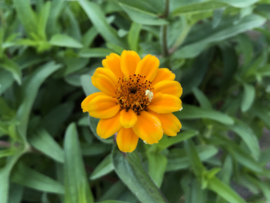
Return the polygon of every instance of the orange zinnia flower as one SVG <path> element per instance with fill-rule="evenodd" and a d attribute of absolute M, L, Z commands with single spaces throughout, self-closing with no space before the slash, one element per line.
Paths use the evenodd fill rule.
<path fill-rule="evenodd" d="M 123 51 L 121 57 L 113 53 L 106 57 L 102 62 L 104 68 L 97 68 L 91 79 L 94 86 L 101 91 L 90 95 L 85 98 L 81 105 L 84 112 L 89 112 L 90 116 L 100 119 L 97 128 L 97 133 L 101 138 L 105 139 L 117 133 L 116 141 L 120 150 L 124 152 L 130 152 L 134 151 L 140 137 L 146 144 L 152 144 L 157 143 L 162 138 L 163 133 L 169 136 L 174 136 L 181 130 L 181 122 L 171 113 L 182 109 L 182 103 L 180 99 L 182 92 L 182 88 L 179 82 L 174 81 L 175 75 L 167 68 L 159 68 L 159 61 L 157 57 L 151 55 L 147 55 L 142 59 L 135 51 Z"/>

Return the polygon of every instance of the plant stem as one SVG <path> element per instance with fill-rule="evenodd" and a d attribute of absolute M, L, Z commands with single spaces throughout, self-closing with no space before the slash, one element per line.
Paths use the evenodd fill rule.
<path fill-rule="evenodd" d="M 165 58 L 169 59 L 169 54 L 167 42 L 167 38 L 168 26 L 166 25 L 165 24 L 162 28 L 162 42 L 163 50 L 163 54 Z M 169 0 L 166 0 L 165 5 L 164 14 L 164 18 L 167 19 L 169 15 Z M 170 63 L 168 59 L 167 64 L 167 68 L 171 69 Z"/>

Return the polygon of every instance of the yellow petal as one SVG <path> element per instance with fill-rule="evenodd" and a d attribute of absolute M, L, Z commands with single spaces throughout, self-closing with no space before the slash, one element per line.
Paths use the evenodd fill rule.
<path fill-rule="evenodd" d="M 175 115 L 171 113 L 165 114 L 161 114 L 151 111 L 148 112 L 150 113 L 157 117 L 161 122 L 164 133 L 165 134 L 169 136 L 176 136 L 177 134 L 180 130 L 182 126 L 179 120 Z"/>
<path fill-rule="evenodd" d="M 114 53 L 112 53 L 108 56 L 106 56 L 106 59 L 102 60 L 102 64 L 104 68 L 109 69 L 114 73 L 117 78 L 117 79 L 122 78 L 123 74 L 121 70 L 120 61 L 120 56 Z"/>
<path fill-rule="evenodd" d="M 103 92 L 104 92 L 110 95 L 115 95 L 116 87 L 118 81 L 116 77 L 113 72 L 109 69 L 103 68 L 97 68 L 91 79 L 92 79 L 92 81 L 93 85 Z"/>
<path fill-rule="evenodd" d="M 99 118 L 104 119 L 114 117 L 112 116 L 116 115 L 120 108 L 119 104 L 117 104 L 117 99 L 107 95 L 98 95 L 88 103 L 87 107 L 87 111 L 88 111 L 90 116 L 97 118 Z"/>
<path fill-rule="evenodd" d="M 119 150 L 121 150 L 123 152 L 128 153 L 126 152 L 131 152 L 135 150 L 138 142 L 138 136 L 133 132 L 132 128 L 120 128 L 122 129 L 118 132 L 117 137 L 116 139 Z"/>
<path fill-rule="evenodd" d="M 159 119 L 153 115 L 145 111 L 142 111 L 138 117 L 138 119 L 136 123 L 133 127 L 133 129 L 136 135 L 138 135 L 142 140 L 148 144 L 158 143 L 158 141 L 162 138 L 163 134 L 161 123 Z"/>
<path fill-rule="evenodd" d="M 172 95 L 178 97 L 180 97 L 182 94 L 182 88 L 179 82 L 175 81 L 162 81 L 154 85 L 154 92 L 159 92 L 163 94 L 167 94 Z"/>
<path fill-rule="evenodd" d="M 136 69 L 135 73 L 138 74 L 143 75 L 141 76 L 146 76 L 145 80 L 151 81 L 156 77 L 157 71 L 160 63 L 158 58 L 149 54 L 150 55 L 146 55 L 139 63 Z"/>
<path fill-rule="evenodd" d="M 97 127 L 97 133 L 101 138 L 105 139 L 111 136 L 117 132 L 122 128 L 122 126 L 119 119 L 120 117 L 120 112 L 114 116 L 110 118 L 106 119 L 101 119 L 98 124 Z"/>
<path fill-rule="evenodd" d="M 173 81 L 175 78 L 175 74 L 170 71 L 169 69 L 165 68 L 162 68 L 158 69 L 156 76 L 152 82 L 152 85 L 154 85 L 159 82 L 166 80 Z"/>
<path fill-rule="evenodd" d="M 169 113 L 181 110 L 182 108 L 182 101 L 177 97 L 168 94 L 164 94 L 159 93 L 155 94 L 148 108 L 149 109 L 155 112 L 160 113 Z"/>
<path fill-rule="evenodd" d="M 121 55 L 121 69 L 124 75 L 128 77 L 129 76 L 134 74 L 138 63 L 140 62 L 140 56 L 134 51 L 128 51 L 124 50 Z"/>
<path fill-rule="evenodd" d="M 90 101 L 94 98 L 99 95 L 105 95 L 105 93 L 101 92 L 97 92 L 95 93 L 94 93 L 90 95 L 89 95 L 85 98 L 81 104 L 81 109 L 82 107 L 83 112 L 87 112 L 87 107 Z"/>
<path fill-rule="evenodd" d="M 136 113 L 132 110 L 130 108 L 127 112 L 125 109 L 123 109 L 120 114 L 120 122 L 124 128 L 129 128 L 134 126 L 137 121 L 137 117 Z"/>

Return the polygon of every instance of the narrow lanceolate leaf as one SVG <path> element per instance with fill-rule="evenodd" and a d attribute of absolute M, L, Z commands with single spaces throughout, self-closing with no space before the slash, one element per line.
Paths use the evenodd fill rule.
<path fill-rule="evenodd" d="M 81 57 L 87 58 L 98 57 L 105 57 L 111 53 L 112 53 L 112 51 L 108 49 L 102 48 L 93 48 L 89 49 L 83 49 L 77 54 Z"/>
<path fill-rule="evenodd" d="M 6 57 L 5 57 L 1 59 L 0 60 L 0 69 L 1 67 L 12 73 L 13 77 L 17 82 L 20 85 L 21 84 L 22 76 L 21 70 L 19 66 L 14 62 Z"/>
<path fill-rule="evenodd" d="M 204 170 L 205 170 L 203 165 L 201 161 L 194 145 L 192 141 L 191 140 L 187 140 L 184 142 L 184 146 L 187 154 L 190 161 L 191 167 L 196 176 L 200 176 Z"/>
<path fill-rule="evenodd" d="M 200 104 L 201 107 L 205 109 L 212 109 L 210 101 L 208 99 L 203 92 L 196 87 L 195 86 L 192 90 L 196 98 Z"/>
<path fill-rule="evenodd" d="M 54 62 L 50 62 L 35 70 L 33 74 L 28 77 L 24 83 L 21 88 L 21 92 L 23 96 L 23 99 L 19 108 L 17 112 L 17 119 L 21 121 L 19 126 L 18 129 L 22 137 L 25 137 L 27 128 L 28 121 L 30 114 L 31 109 L 35 99 L 38 92 L 38 90 L 41 85 L 45 80 L 48 77 L 57 70 L 61 68 L 61 65 L 57 64 L 56 65 Z"/>
<path fill-rule="evenodd" d="M 108 155 L 95 169 L 91 175 L 90 178 L 93 180 L 103 176 L 113 171 L 114 167 L 112 162 L 111 155 Z"/>
<path fill-rule="evenodd" d="M 30 35 L 31 37 L 31 33 L 36 33 L 37 31 L 37 17 L 35 13 L 33 11 L 31 7 L 30 1 L 28 0 L 20 1 L 22 0 L 13 0 L 18 16 L 23 25 L 25 30 L 29 37 Z"/>
<path fill-rule="evenodd" d="M 258 160 L 260 155 L 260 151 L 259 142 L 257 137 L 254 133 L 252 129 L 246 124 L 240 121 L 235 125 L 230 127 L 232 131 L 233 131 L 239 135 L 248 147 L 251 152 L 252 155 L 255 160 Z"/>
<path fill-rule="evenodd" d="M 137 53 L 138 49 L 138 44 L 140 31 L 142 26 L 140 26 L 142 25 L 134 22 L 131 25 L 131 27 L 128 34 L 128 42 L 130 49 L 136 51 Z"/>
<path fill-rule="evenodd" d="M 143 10 L 139 8 L 128 5 L 123 3 L 119 3 L 119 4 L 127 14 L 128 14 L 132 21 L 133 21 L 140 24 L 149 25 L 162 25 L 169 24 L 167 23 L 169 22 L 164 19 L 159 18 L 159 17 L 157 14 L 149 12 L 150 11 Z"/>
<path fill-rule="evenodd" d="M 241 104 L 241 108 L 242 112 L 245 112 L 249 110 L 252 105 L 254 100 L 255 100 L 255 90 L 254 86 L 250 85 L 246 83 L 243 84 L 244 88 L 244 92 Z"/>
<path fill-rule="evenodd" d="M 64 144 L 65 154 L 64 173 L 65 181 L 64 179 L 65 185 L 65 203 L 93 203 L 94 201 L 92 194 L 89 187 L 88 179 L 87 179 L 81 152 L 76 125 L 73 123 L 71 123 L 66 130 Z"/>
<path fill-rule="evenodd" d="M 114 167 L 117 174 L 120 178 L 127 186 L 136 196 L 141 202 L 154 203 L 168 203 L 168 202 L 163 195 L 158 189 L 142 166 L 141 161 L 139 156 L 136 152 L 124 154 L 122 153 L 115 147 L 112 154 L 112 158 Z"/>
<path fill-rule="evenodd" d="M 225 184 L 217 178 L 215 177 L 214 177 L 208 180 L 208 188 L 216 193 L 229 202 L 238 203 L 246 203 L 246 201 L 241 198 L 236 192 L 232 190 L 229 186 Z"/>
<path fill-rule="evenodd" d="M 31 188 L 37 190 L 45 192 L 63 194 L 64 192 L 64 187 L 59 183 L 51 178 L 40 173 L 39 172 L 32 169 L 21 163 L 14 169 L 11 180 L 21 185 L 23 185 Z"/>
<path fill-rule="evenodd" d="M 166 171 L 173 171 L 177 170 L 186 169 L 190 167 L 190 161 L 187 154 L 185 150 L 181 149 L 173 149 L 168 155 L 168 161 Z M 207 146 L 196 146 L 196 150 L 200 159 L 202 162 L 205 161 L 214 156 L 217 154 L 218 150 L 217 148 L 211 145 Z"/>
<path fill-rule="evenodd" d="M 181 180 L 181 185 L 184 191 L 185 199 L 185 203 L 205 203 L 206 201 L 206 190 L 203 190 L 200 183 L 196 178 L 196 177 L 189 175 L 185 175 Z"/>
<path fill-rule="evenodd" d="M 126 46 L 117 34 L 117 32 L 110 26 L 106 20 L 105 16 L 99 5 L 97 3 L 91 2 L 84 0 L 79 0 L 79 2 L 81 6 L 84 10 L 88 16 L 91 21 L 94 25 L 98 31 L 105 39 L 107 41 L 122 47 L 126 47 Z"/>
<path fill-rule="evenodd" d="M 163 139 L 161 139 L 157 145 L 159 150 L 161 151 L 168 148 L 169 147 L 173 145 L 183 141 L 192 137 L 198 134 L 198 132 L 193 130 L 188 130 L 190 131 L 181 132 L 176 135 L 178 136 L 172 137 L 163 137 Z"/>
<path fill-rule="evenodd" d="M 64 154 L 62 149 L 58 144 L 47 131 L 43 129 L 39 129 L 37 132 L 32 135 L 29 139 L 29 141 L 31 144 L 33 146 L 39 151 L 43 152 L 44 154 L 57 161 L 63 163 L 64 161 Z M 47 144 L 44 144 L 45 143 Z"/>
<path fill-rule="evenodd" d="M 147 153 L 148 161 L 148 168 L 149 174 L 152 179 L 156 185 L 159 189 L 162 183 L 164 174 L 166 170 L 167 162 L 167 157 L 161 154 L 152 152 L 148 152 L 150 153 Z"/>
<path fill-rule="evenodd" d="M 173 57 L 177 57 L 181 56 L 183 58 L 192 58 L 196 56 L 203 50 L 211 43 L 214 43 L 228 38 L 251 29 L 261 26 L 265 22 L 265 18 L 262 17 L 257 15 L 250 15 L 242 19 L 236 24 L 235 25 L 233 21 L 227 20 L 221 23 L 219 27 L 217 27 L 217 29 L 212 30 L 208 27 L 202 27 L 206 25 L 200 25 L 202 30 L 203 29 L 207 29 L 209 33 L 205 32 L 204 36 L 195 41 L 192 41 L 192 43 L 187 44 L 178 50 L 174 52 Z"/>
<path fill-rule="evenodd" d="M 180 120 L 183 119 L 200 119 L 205 118 L 218 121 L 219 122 L 228 125 L 232 125 L 234 122 L 234 120 L 230 117 L 229 116 L 218 111 L 205 109 L 194 106 L 188 105 L 183 105 L 183 110 L 179 112 L 176 112 L 175 114 Z"/>
<path fill-rule="evenodd" d="M 55 34 L 51 39 L 49 42 L 51 45 L 64 47 L 77 48 L 82 48 L 83 46 L 82 44 L 73 38 L 67 35 L 59 34 Z"/>

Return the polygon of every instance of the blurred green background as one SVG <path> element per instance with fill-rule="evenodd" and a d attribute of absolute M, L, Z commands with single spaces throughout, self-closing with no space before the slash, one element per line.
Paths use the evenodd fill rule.
<path fill-rule="evenodd" d="M 270 131 L 270 79 L 269 45 L 270 41 L 270 0 L 98 0 L 94 1 L 82 0 L 0 0 L 0 189 L 0 203 L 90 203 L 94 202 L 113 203 L 165 203 L 270 203 Z M 91 83 L 91 76 L 97 67 L 101 67 L 101 60 L 112 52 L 120 54 L 124 50 L 134 50 L 142 57 L 148 54 L 156 55 L 160 59 L 161 67 L 166 67 L 172 70 L 183 87 L 183 110 L 174 114 L 182 121 L 183 128 L 176 137 L 165 137 L 156 145 L 146 145 L 140 140 L 135 152 L 128 154 L 120 153 L 113 139 L 101 140 L 96 133 L 97 120 L 82 113 L 80 105 L 85 96 L 98 91 Z"/>

